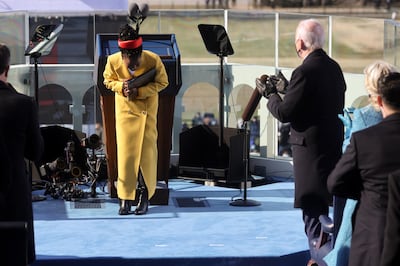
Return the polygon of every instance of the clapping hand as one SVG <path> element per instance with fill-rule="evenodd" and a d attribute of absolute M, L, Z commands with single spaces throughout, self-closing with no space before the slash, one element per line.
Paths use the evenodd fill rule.
<path fill-rule="evenodd" d="M 281 71 L 279 70 L 277 77 L 276 75 L 277 80 L 276 87 L 277 87 L 277 91 L 282 94 L 286 94 L 289 83 L 288 81 Z"/>
<path fill-rule="evenodd" d="M 122 91 L 124 96 L 128 98 L 129 98 L 129 100 L 135 99 L 138 95 L 138 89 L 136 88 L 129 88 L 129 82 L 127 81 L 126 80 L 123 84 L 123 91 Z"/>
<path fill-rule="evenodd" d="M 349 108 L 345 108 L 344 110 L 344 114 L 338 114 L 339 119 L 341 120 L 345 128 L 345 138 L 349 137 L 352 127 L 352 119 L 350 115 L 351 114 L 353 113 L 354 109 L 355 108 L 351 107 Z"/>
<path fill-rule="evenodd" d="M 277 93 L 277 89 L 273 79 L 272 80 L 269 76 L 266 80 L 260 78 L 256 78 L 256 87 L 259 93 L 268 99 L 272 94 L 276 94 Z"/>
<path fill-rule="evenodd" d="M 270 76 L 264 75 L 261 77 L 256 79 L 256 87 L 260 94 L 261 94 L 268 99 L 269 99 L 270 95 L 278 93 L 278 92 L 282 94 L 286 94 L 288 85 L 289 83 L 287 79 L 285 77 L 279 69 L 278 75 L 272 75 Z"/>
<path fill-rule="evenodd" d="M 286 94 L 287 90 L 287 87 L 289 83 L 287 79 L 285 77 L 279 69 L 278 75 L 273 75 L 269 76 L 269 78 L 270 82 L 274 84 L 278 93 L 285 94 Z"/>

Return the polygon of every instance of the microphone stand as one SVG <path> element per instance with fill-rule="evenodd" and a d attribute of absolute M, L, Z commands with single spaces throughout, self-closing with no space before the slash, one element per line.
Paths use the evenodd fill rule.
<path fill-rule="evenodd" d="M 233 201 L 230 202 L 230 205 L 233 206 L 245 207 L 252 206 L 258 206 L 262 204 L 258 201 L 247 199 L 247 185 L 249 174 L 249 131 L 247 127 L 248 121 L 243 121 L 243 129 L 244 133 L 243 140 L 243 159 L 245 175 L 244 182 L 244 188 L 243 199 L 237 199 Z"/>

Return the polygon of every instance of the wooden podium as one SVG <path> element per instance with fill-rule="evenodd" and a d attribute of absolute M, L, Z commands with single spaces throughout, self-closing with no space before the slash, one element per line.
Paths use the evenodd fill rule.
<path fill-rule="evenodd" d="M 182 84 L 180 55 L 174 34 L 166 34 L 146 35 L 141 35 L 143 39 L 143 49 L 152 51 L 160 56 L 165 66 L 168 76 L 169 83 L 168 87 L 159 93 L 159 102 L 157 122 L 158 136 L 157 144 L 158 150 L 157 177 L 157 186 L 155 194 L 149 202 L 154 205 L 168 205 L 169 195 L 168 183 L 170 164 L 170 153 L 172 145 L 172 132 L 175 102 L 175 96 L 177 95 Z M 105 140 L 107 163 L 108 183 L 108 187 L 111 197 L 117 197 L 117 192 L 114 184 L 117 179 L 118 174 L 117 163 L 117 153 L 115 123 L 115 104 L 114 93 L 106 88 L 103 83 L 103 72 L 109 55 L 119 51 L 117 42 L 118 34 L 97 34 L 96 39 L 96 46 L 94 79 L 100 93 L 100 103 L 102 112 L 103 126 Z"/>

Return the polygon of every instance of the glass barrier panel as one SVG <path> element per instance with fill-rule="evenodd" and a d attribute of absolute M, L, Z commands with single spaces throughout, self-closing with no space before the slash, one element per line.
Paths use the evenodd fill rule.
<path fill-rule="evenodd" d="M 354 73 L 363 73 L 363 68 L 378 59 L 383 59 L 384 43 L 384 38 L 383 34 L 384 30 L 384 20 L 380 19 L 353 17 L 346 17 L 336 16 L 332 18 L 332 57 L 341 65 L 343 72 Z"/>
<path fill-rule="evenodd" d="M 1 30 L 0 35 L 1 42 L 5 44 L 9 47 L 11 55 L 11 65 L 24 64 L 26 59 L 25 54 L 25 13 L 11 13 L 5 12 L 0 14 L 0 22 L 2 26 Z"/>
<path fill-rule="evenodd" d="M 228 24 L 227 29 L 235 54 L 229 57 L 229 62 L 252 65 L 274 65 L 276 49 L 275 48 L 275 13 L 251 12 L 236 12 L 232 11 L 228 13 Z"/>
<path fill-rule="evenodd" d="M 198 29 L 198 24 L 209 24 L 224 25 L 224 10 L 176 10 L 174 11 L 154 11 L 149 13 L 149 15 L 143 23 L 140 29 L 141 33 L 146 34 L 175 34 L 181 57 L 182 63 L 195 63 L 214 62 L 218 61 L 215 55 L 209 53 L 206 48 Z"/>
<path fill-rule="evenodd" d="M 400 48 L 399 50 L 400 42 L 400 23 L 393 20 L 385 20 L 384 41 L 384 58 L 386 61 L 395 65 L 399 65 L 400 63 Z"/>

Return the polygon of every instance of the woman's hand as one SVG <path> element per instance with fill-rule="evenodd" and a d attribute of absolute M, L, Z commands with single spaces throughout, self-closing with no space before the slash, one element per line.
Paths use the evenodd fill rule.
<path fill-rule="evenodd" d="M 129 98 L 129 100 L 131 100 L 135 99 L 138 95 L 138 88 L 129 88 L 129 83 L 128 81 L 124 81 L 123 88 L 122 92 L 125 97 Z"/>

